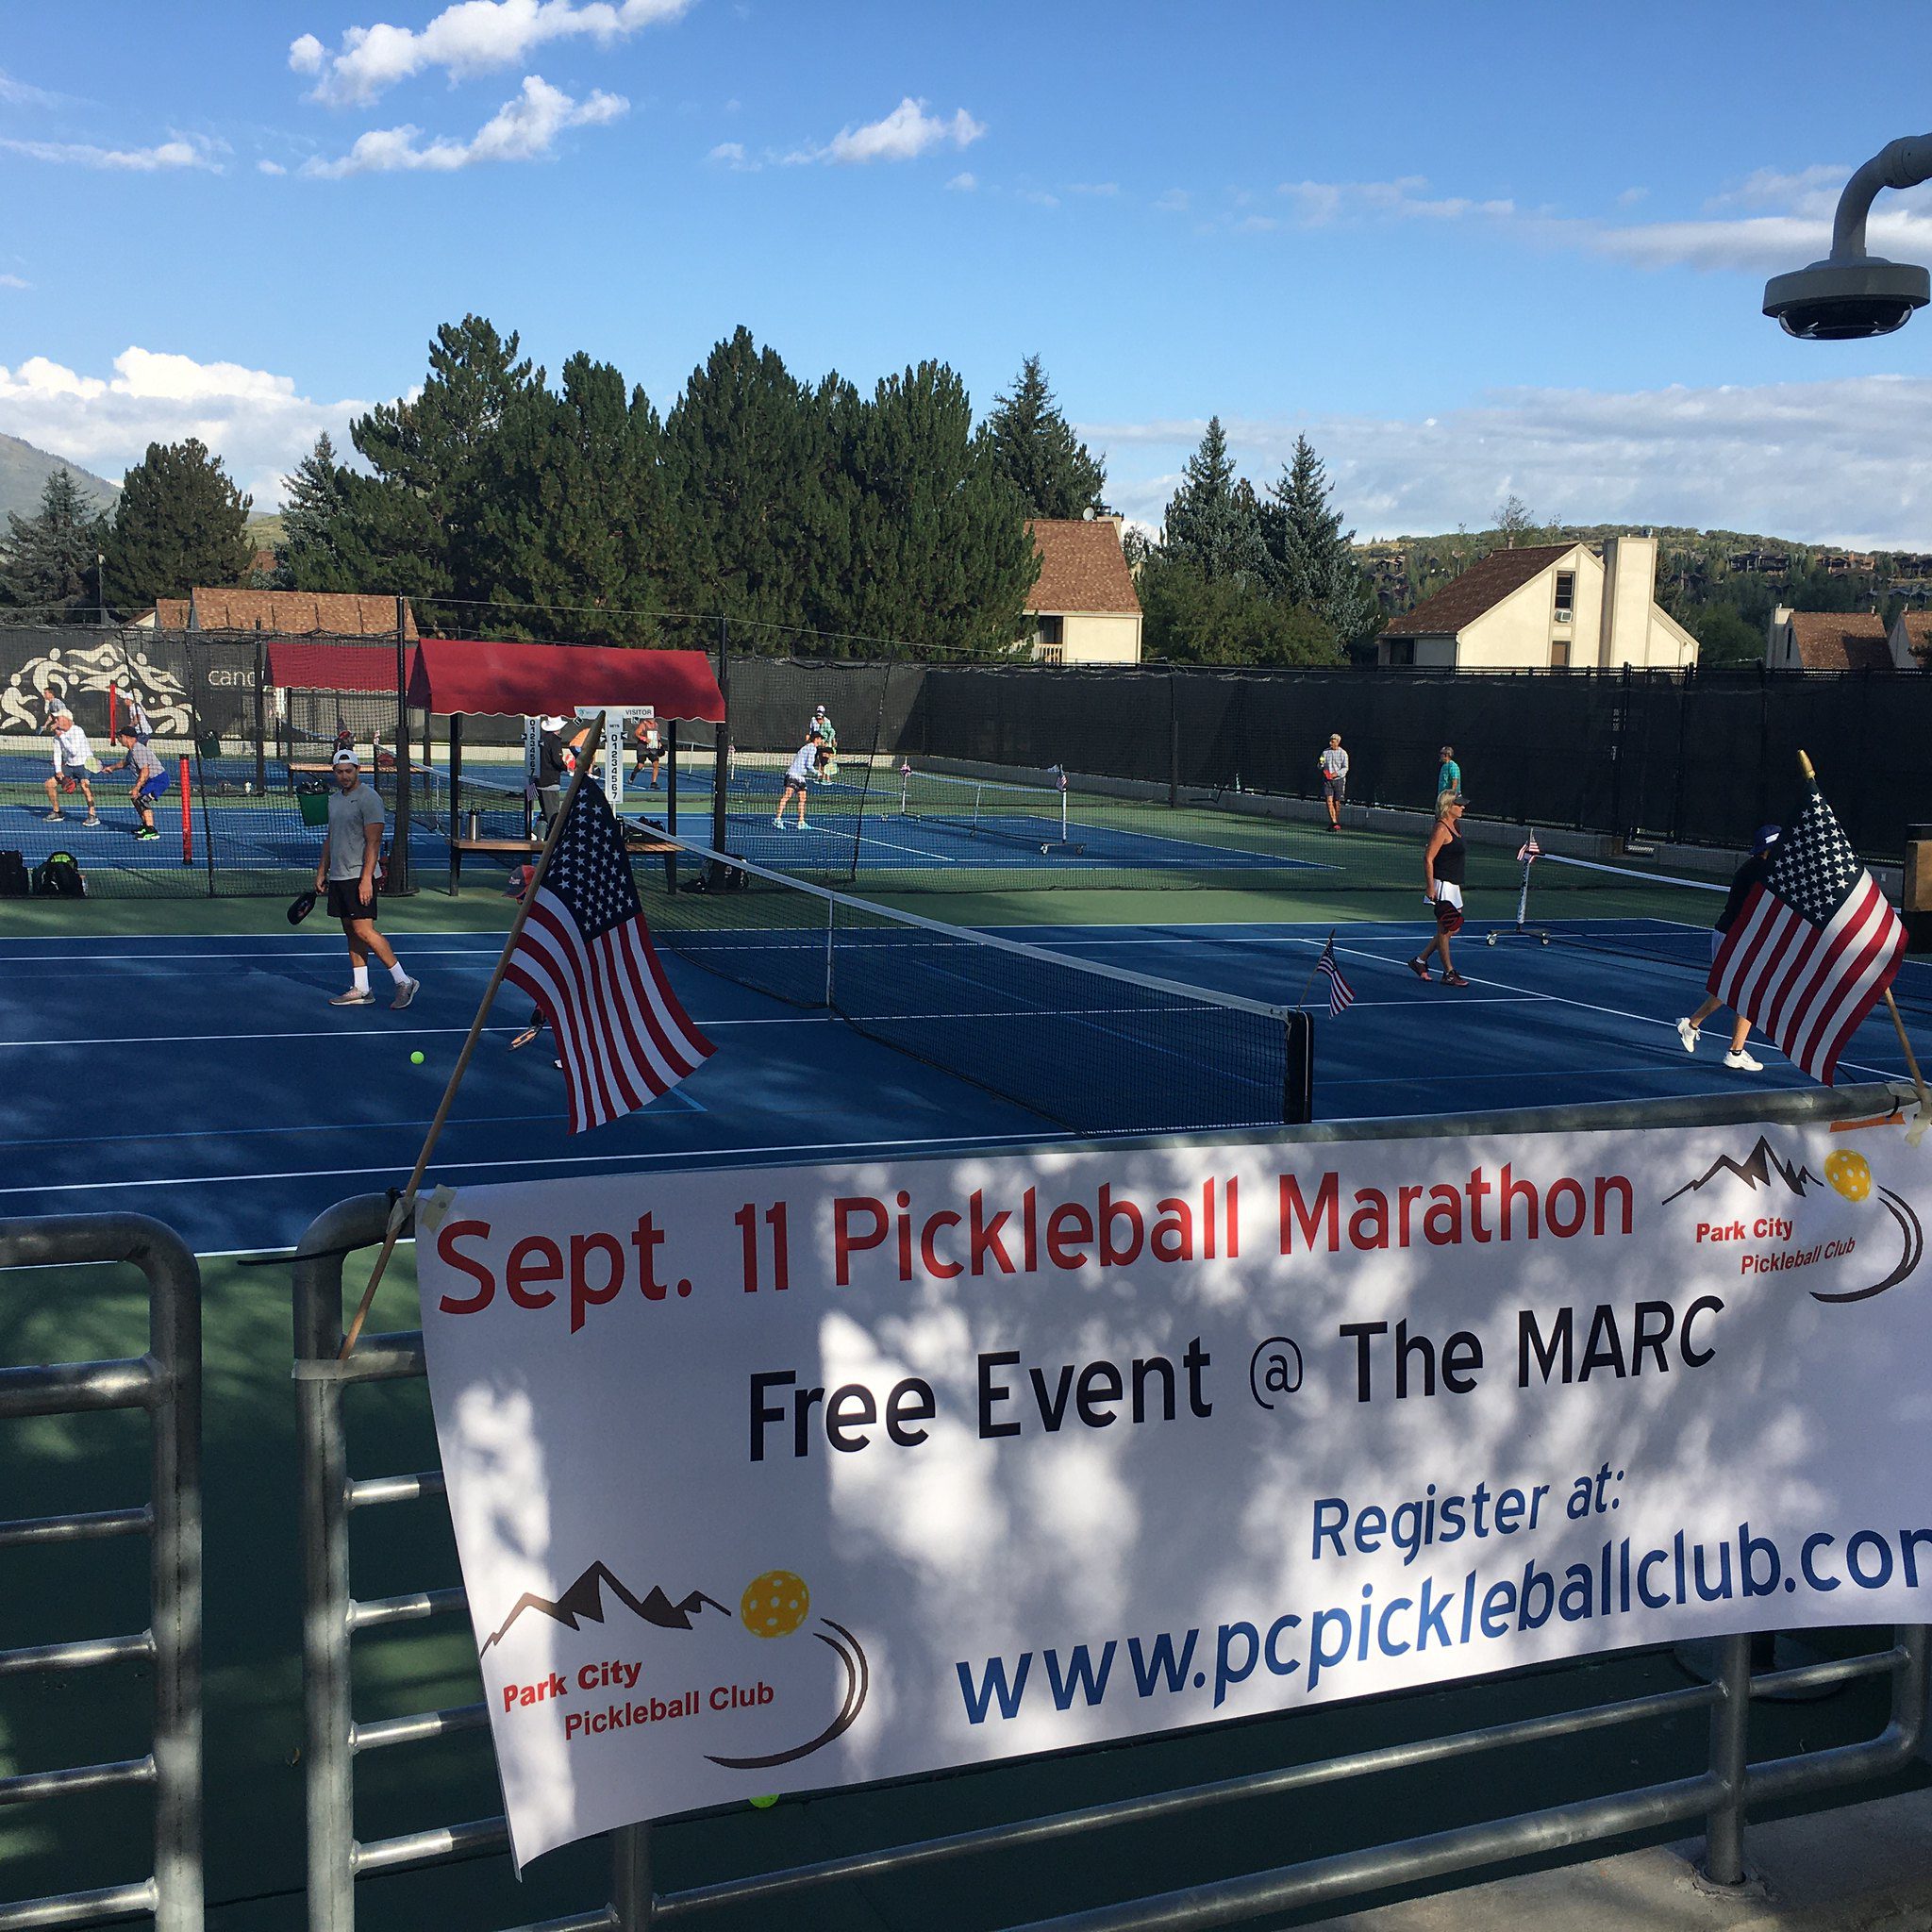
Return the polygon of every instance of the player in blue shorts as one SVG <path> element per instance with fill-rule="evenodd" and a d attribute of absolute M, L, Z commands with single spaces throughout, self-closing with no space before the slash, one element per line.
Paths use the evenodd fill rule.
<path fill-rule="evenodd" d="M 155 824 L 154 805 L 169 790 L 169 773 L 132 721 L 122 725 L 118 734 L 125 755 L 119 765 L 104 768 L 103 775 L 132 770 L 137 774 L 129 796 L 142 823 L 134 837 L 139 841 L 157 841 L 160 836 Z"/>

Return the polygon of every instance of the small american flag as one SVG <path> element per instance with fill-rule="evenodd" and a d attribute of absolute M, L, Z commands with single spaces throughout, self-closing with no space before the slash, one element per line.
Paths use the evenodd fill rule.
<path fill-rule="evenodd" d="M 553 1029 L 564 1069 L 571 1132 L 580 1132 L 629 1113 L 674 1087 L 715 1051 L 682 1010 L 652 946 L 623 841 L 604 792 L 588 778 L 578 786 L 504 976 L 531 997 Z"/>
<path fill-rule="evenodd" d="M 1524 844 L 1520 847 L 1516 856 L 1519 862 L 1529 863 L 1541 856 L 1541 850 L 1533 828 Z"/>
<path fill-rule="evenodd" d="M 1831 1086 L 1840 1051 L 1898 971 L 1907 942 L 1904 926 L 1850 846 L 1815 785 L 1798 819 L 1773 846 L 1767 874 L 1751 891 L 1719 948 L 1707 988 L 1768 1036 L 1798 1065 L 1823 1084 Z"/>
<path fill-rule="evenodd" d="M 1328 1008 L 1331 1016 L 1339 1015 L 1354 1003 L 1356 994 L 1341 971 L 1335 953 L 1332 932 L 1317 962 L 1317 971 L 1326 977 L 1328 985 Z"/>

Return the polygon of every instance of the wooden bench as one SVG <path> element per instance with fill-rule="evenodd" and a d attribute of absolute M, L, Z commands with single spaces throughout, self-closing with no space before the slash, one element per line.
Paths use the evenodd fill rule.
<path fill-rule="evenodd" d="M 541 839 L 496 838 L 460 835 L 449 840 L 449 896 L 458 896 L 462 857 L 470 854 L 519 858 L 532 863 L 542 849 Z M 667 886 L 675 875 L 675 858 L 683 848 L 653 828 L 621 823 L 626 853 L 633 857 L 661 857 L 665 863 Z"/>

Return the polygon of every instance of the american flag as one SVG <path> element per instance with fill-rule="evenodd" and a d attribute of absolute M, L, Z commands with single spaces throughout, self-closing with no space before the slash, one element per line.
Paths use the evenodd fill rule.
<path fill-rule="evenodd" d="M 588 778 L 578 786 L 504 977 L 529 995 L 550 1024 L 563 1062 L 571 1132 L 580 1132 L 633 1111 L 677 1084 L 715 1050 L 688 1018 L 665 976 L 650 940 L 620 833 L 603 791 Z"/>
<path fill-rule="evenodd" d="M 1317 971 L 1325 976 L 1328 983 L 1328 1008 L 1331 1016 L 1339 1015 L 1353 1004 L 1356 996 L 1353 990 L 1341 973 L 1335 954 L 1332 931 L 1317 962 Z"/>
<path fill-rule="evenodd" d="M 1768 1035 L 1798 1066 L 1829 1086 L 1842 1047 L 1893 979 L 1907 946 L 1905 927 L 1859 861 L 1814 785 L 1799 817 L 1773 845 L 1766 877 L 1752 889 L 1714 958 L 1707 989 Z"/>
<path fill-rule="evenodd" d="M 1542 855 L 1535 831 L 1532 829 L 1524 844 L 1520 847 L 1516 856 L 1519 862 L 1532 862 Z"/>

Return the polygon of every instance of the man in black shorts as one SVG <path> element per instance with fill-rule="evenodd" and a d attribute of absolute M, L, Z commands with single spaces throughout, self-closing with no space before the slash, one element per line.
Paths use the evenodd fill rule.
<path fill-rule="evenodd" d="M 376 872 L 387 812 L 376 791 L 362 782 L 357 754 L 347 750 L 336 752 L 331 765 L 337 790 L 329 796 L 327 834 L 314 881 L 316 893 L 326 891 L 328 913 L 341 922 L 352 965 L 352 987 L 330 999 L 333 1006 L 373 1005 L 375 998 L 369 986 L 368 958 L 372 952 L 390 972 L 396 989 L 391 1005 L 397 1010 L 410 1006 L 420 983 L 408 976 L 377 928 Z"/>

